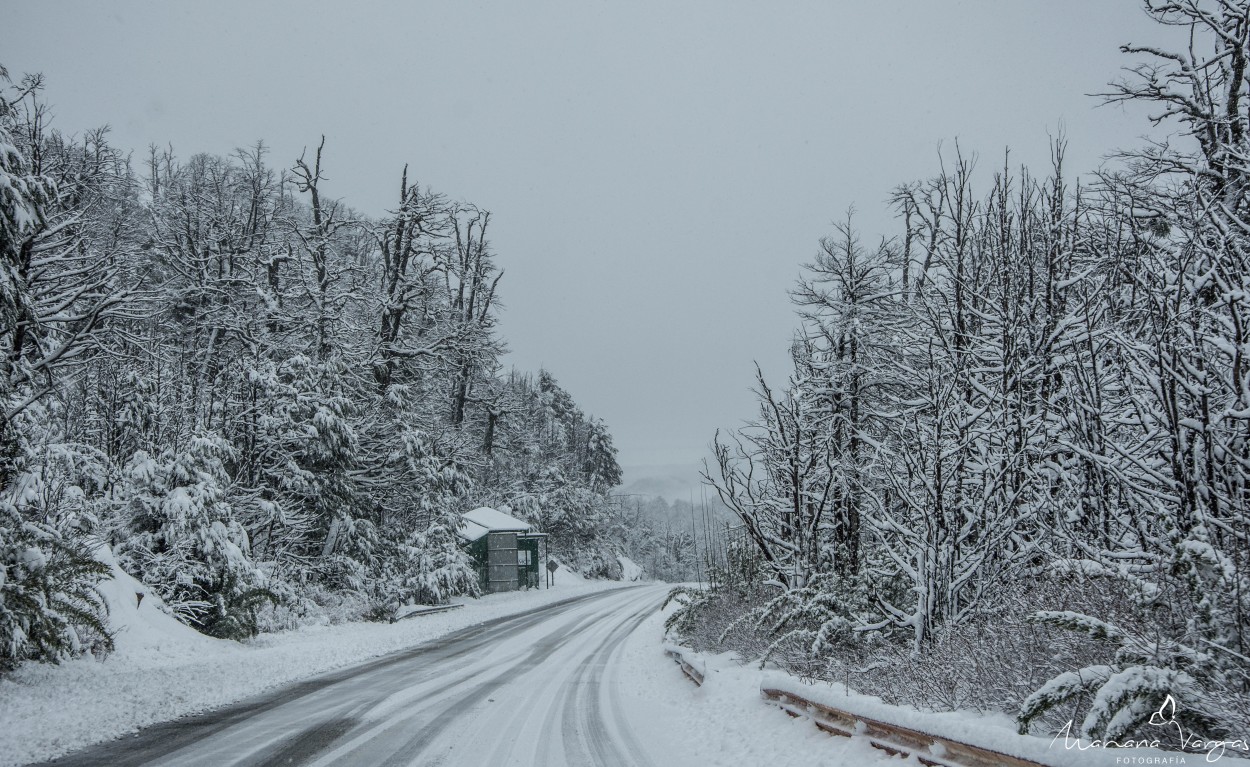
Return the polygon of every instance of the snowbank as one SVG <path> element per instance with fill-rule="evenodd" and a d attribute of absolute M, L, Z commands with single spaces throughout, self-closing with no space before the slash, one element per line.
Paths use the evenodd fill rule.
<path fill-rule="evenodd" d="M 627 582 L 638 581 L 642 580 L 643 572 L 643 568 L 629 558 L 619 554 L 617 558 L 622 568 L 622 580 Z"/>
<path fill-rule="evenodd" d="M 113 575 L 97 586 L 108 604 L 110 629 L 114 632 L 115 651 L 109 662 L 117 662 L 121 659 L 161 654 L 172 656 L 192 657 L 203 652 L 213 653 L 215 647 L 232 643 L 206 636 L 177 620 L 160 598 L 145 585 L 120 569 L 108 546 L 99 546 L 94 553 L 96 558 L 111 568 Z"/>
<path fill-rule="evenodd" d="M 476 623 L 524 611 L 586 593 L 620 587 L 618 582 L 588 581 L 566 570 L 556 571 L 555 588 L 490 595 L 478 600 L 464 599 L 465 608 L 402 620 L 392 624 L 364 623 L 306 627 L 294 631 L 262 635 L 246 643 L 207 638 L 164 613 L 160 601 L 136 580 L 117 569 L 113 578 L 101 585 L 110 604 L 112 625 L 117 631 L 116 652 L 103 661 L 87 657 L 57 665 L 27 664 L 0 679 L 0 766 L 45 760 L 164 721 L 216 708 L 291 682 L 407 648 Z"/>
<path fill-rule="evenodd" d="M 766 705 L 759 697 L 760 671 L 753 666 L 742 667 L 731 654 L 703 656 L 681 647 L 681 654 L 704 671 L 704 685 L 695 686 L 662 649 L 663 621 L 673 608 L 672 604 L 666 611 L 653 613 L 623 645 L 619 667 L 629 672 L 604 680 L 604 687 L 618 699 L 618 707 L 634 732 L 644 739 L 657 765 L 686 765 L 702 767 L 739 767 L 765 765 L 780 767 L 879 767 L 906 764 L 870 746 L 863 739 L 830 737 L 805 721 L 789 717 L 780 710 Z"/>
<path fill-rule="evenodd" d="M 671 731 L 660 723 L 672 718 L 693 736 L 666 744 L 675 764 L 724 765 L 759 764 L 857 766 L 899 764 L 900 760 L 872 747 L 865 736 L 841 737 L 824 733 L 805 718 L 794 719 L 760 696 L 763 689 L 776 689 L 863 718 L 902 727 L 1056 767 L 1122 767 L 1135 764 L 1187 764 L 1250 765 L 1233 747 L 1218 757 L 1145 748 L 1123 749 L 1093 748 L 1087 741 L 1079 746 L 1059 736 L 1019 736 L 1011 716 L 960 712 L 934 713 L 890 704 L 836 684 L 807 684 L 780 672 L 759 670 L 756 664 L 742 665 L 733 653 L 707 655 L 666 641 L 657 646 L 627 648 L 632 663 L 641 668 L 638 716 L 653 718 L 656 733 Z M 703 676 L 702 686 L 695 687 L 668 655 L 675 652 Z M 676 607 L 672 606 L 648 620 L 657 634 L 663 632 L 662 621 Z M 663 667 L 665 671 L 650 671 L 651 666 Z M 915 756 L 901 763 L 916 764 Z"/>
<path fill-rule="evenodd" d="M 615 583 L 608 581 L 600 581 L 588 579 L 579 572 L 568 567 L 558 560 L 552 560 L 557 562 L 558 567 L 551 575 L 553 584 L 557 586 L 569 584 L 576 586 L 582 586 L 592 583 Z"/>

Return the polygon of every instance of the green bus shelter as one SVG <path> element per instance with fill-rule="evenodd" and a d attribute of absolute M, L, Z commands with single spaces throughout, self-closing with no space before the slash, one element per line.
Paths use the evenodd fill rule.
<path fill-rule="evenodd" d="M 524 588 L 540 588 L 544 582 L 542 567 L 546 557 L 546 534 L 535 532 L 530 524 L 493 508 L 480 507 L 462 515 L 461 525 L 458 532 L 465 548 L 474 561 L 482 593 L 493 593 Z"/>

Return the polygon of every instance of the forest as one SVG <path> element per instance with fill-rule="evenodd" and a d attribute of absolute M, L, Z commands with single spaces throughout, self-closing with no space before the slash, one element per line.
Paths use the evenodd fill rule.
<path fill-rule="evenodd" d="M 1250 50 L 1250 3 L 1145 3 L 1176 49 L 1122 46 L 1132 63 L 1102 97 L 1109 103 L 1144 107 L 1166 138 L 1123 152 L 1094 174 L 1071 177 L 1062 137 L 1052 145 L 1053 165 L 1040 175 L 1013 166 L 1010 154 L 984 162 L 957 145 L 944 148 L 936 175 L 895 189 L 896 236 L 864 244 L 849 213 L 823 240 L 790 294 L 798 328 L 789 347 L 793 370 L 782 383 L 757 376 L 758 416 L 748 427 L 718 435 L 706 478 L 737 518 L 718 589 L 674 591 L 682 606 L 669 623 L 698 648 L 725 651 L 923 709 L 1000 711 L 1016 718 L 1020 731 L 1051 735 L 1073 720 L 1072 734 L 1106 742 L 1145 737 L 1178 748 L 1177 735 L 1148 725 L 1170 696 L 1183 731 L 1212 739 L 1250 734 L 1250 161 L 1246 65 Z"/>
<path fill-rule="evenodd" d="M 435 603 L 478 591 L 475 575 L 455 536 L 459 514 L 481 504 L 507 509 L 549 534 L 551 554 L 592 577 L 620 577 L 609 490 L 621 479 L 607 425 L 583 411 L 549 372 L 505 371 L 499 321 L 502 270 L 490 241 L 490 212 L 421 187 L 405 166 L 396 176 L 394 208 L 374 219 L 350 208 L 325 180 L 334 157 L 323 136 L 299 157 L 274 163 L 262 142 L 225 157 L 152 148 L 139 160 L 111 145 L 105 129 L 70 135 L 52 127 L 41 76 L 12 77 L 0 68 L 0 507 L 0 668 L 109 649 L 107 617 L 95 584 L 109 573 L 98 552 L 108 546 L 122 568 L 148 586 L 178 619 L 214 637 L 237 638 L 313 622 L 385 618 L 400 604 Z"/>

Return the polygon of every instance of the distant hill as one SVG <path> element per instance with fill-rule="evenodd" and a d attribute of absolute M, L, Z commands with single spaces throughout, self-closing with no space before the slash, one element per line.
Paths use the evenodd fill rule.
<path fill-rule="evenodd" d="M 690 501 L 692 496 L 697 503 L 700 498 L 700 488 L 702 481 L 699 473 L 701 468 L 699 465 L 671 464 L 667 465 L 635 466 L 624 466 L 622 485 L 612 493 L 622 495 L 639 495 L 657 497 L 670 501 Z"/>

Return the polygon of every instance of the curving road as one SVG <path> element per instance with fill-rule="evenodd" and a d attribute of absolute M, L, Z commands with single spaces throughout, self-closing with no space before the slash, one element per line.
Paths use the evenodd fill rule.
<path fill-rule="evenodd" d="M 629 723 L 631 713 L 619 697 L 621 675 L 631 673 L 619 660 L 623 642 L 660 607 L 665 587 L 644 586 L 597 593 L 468 628 L 403 652 L 307 681 L 209 713 L 160 725 L 50 762 L 57 765 L 249 765 L 387 765 L 463 765 L 626 766 L 651 767 L 664 761 L 651 753 Z"/>

